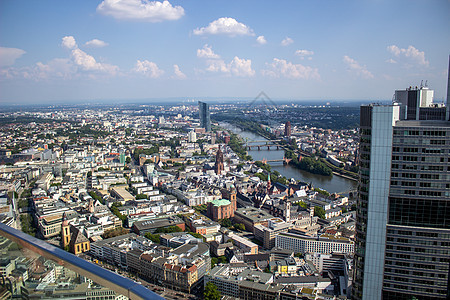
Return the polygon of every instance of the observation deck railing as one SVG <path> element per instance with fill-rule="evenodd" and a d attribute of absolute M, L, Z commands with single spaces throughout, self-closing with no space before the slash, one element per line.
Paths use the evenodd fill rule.
<path fill-rule="evenodd" d="M 49 260 L 54 262 L 58 265 L 65 267 L 105 288 L 113 291 L 130 299 L 144 299 L 159 300 L 164 298 L 152 291 L 132 280 L 110 271 L 56 247 L 42 240 L 33 237 L 27 234 L 17 230 L 0 222 L 0 237 L 6 238 L 9 242 L 4 239 L 0 244 L 1 259 L 8 259 L 4 254 L 9 250 L 4 248 L 7 246 L 11 248 L 11 242 L 16 243 L 18 246 L 14 253 L 20 253 L 24 254 L 26 248 L 29 253 L 37 254 Z M 4 284 L 6 281 L 2 278 Z"/>

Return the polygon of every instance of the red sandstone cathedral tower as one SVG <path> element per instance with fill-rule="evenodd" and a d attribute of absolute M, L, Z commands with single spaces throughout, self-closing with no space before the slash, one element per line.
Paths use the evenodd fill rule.
<path fill-rule="evenodd" d="M 216 154 L 215 167 L 214 165 L 215 171 L 215 173 L 219 176 L 224 169 L 223 156 L 220 145 L 219 148 Z"/>

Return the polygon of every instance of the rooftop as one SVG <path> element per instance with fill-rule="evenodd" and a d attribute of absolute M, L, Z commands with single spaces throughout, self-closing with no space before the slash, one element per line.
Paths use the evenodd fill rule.
<path fill-rule="evenodd" d="M 225 206 L 231 204 L 231 202 L 229 200 L 225 199 L 216 199 L 218 200 L 214 200 L 210 203 L 213 203 L 211 204 L 218 207 L 222 206 Z"/>

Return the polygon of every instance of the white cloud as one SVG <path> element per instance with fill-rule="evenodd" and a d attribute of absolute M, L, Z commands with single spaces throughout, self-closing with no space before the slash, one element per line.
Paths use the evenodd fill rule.
<path fill-rule="evenodd" d="M 396 46 L 394 45 L 390 45 L 392 46 L 388 46 L 387 49 L 388 51 L 397 56 L 401 53 L 400 49 Z"/>
<path fill-rule="evenodd" d="M 76 42 L 73 36 L 66 36 L 62 38 L 62 43 L 61 45 L 65 48 L 70 49 L 74 49 L 78 47 Z"/>
<path fill-rule="evenodd" d="M 226 17 L 222 17 L 212 22 L 206 27 L 198 28 L 193 30 L 194 35 L 202 35 L 209 34 L 214 35 L 218 34 L 227 35 L 232 37 L 240 35 L 250 35 L 250 36 L 254 35 L 253 30 L 245 24 L 241 23 L 236 20 L 232 18 Z"/>
<path fill-rule="evenodd" d="M 97 62 L 94 57 L 77 48 L 77 49 L 72 50 L 72 58 L 74 62 L 81 70 L 86 71 L 96 71 L 108 73 L 112 75 L 116 74 L 117 70 L 118 72 L 118 68 L 119 67 L 108 64 L 102 63 Z"/>
<path fill-rule="evenodd" d="M 186 77 L 186 75 L 182 72 L 181 71 L 178 65 L 175 64 L 173 65 L 174 69 L 175 78 L 181 79 L 185 79 Z"/>
<path fill-rule="evenodd" d="M 424 51 L 420 51 L 413 46 L 411 45 L 407 48 L 399 48 L 399 47 L 395 45 L 391 45 L 387 47 L 387 50 L 395 56 L 401 58 L 405 58 L 416 64 L 427 66 L 429 65 L 429 61 L 426 60 Z"/>
<path fill-rule="evenodd" d="M 159 68 L 156 64 L 156 63 L 146 60 L 140 61 L 142 60 L 137 60 L 136 64 L 132 71 L 143 74 L 151 78 L 157 78 L 161 76 L 164 72 L 163 70 L 159 69 Z"/>
<path fill-rule="evenodd" d="M 70 59 L 60 58 L 56 58 L 52 60 L 47 64 L 44 64 L 40 62 L 36 63 L 36 66 L 31 70 L 30 74 L 35 80 L 40 79 L 57 78 L 70 79 L 76 72 L 76 68 L 73 64 Z"/>
<path fill-rule="evenodd" d="M 251 60 L 249 59 L 241 59 L 236 56 L 235 56 L 229 65 L 229 69 L 232 74 L 236 76 L 243 77 L 249 77 L 254 76 L 255 72 L 251 67 Z"/>
<path fill-rule="evenodd" d="M 26 53 L 23 49 L 14 48 L 0 47 L 0 67 L 9 66 L 14 64 L 16 60 Z"/>
<path fill-rule="evenodd" d="M 116 66 L 96 61 L 94 57 L 90 55 L 78 48 L 75 38 L 72 36 L 66 36 L 62 38 L 61 46 L 71 51 L 69 58 L 57 58 L 53 59 L 47 63 L 38 62 L 34 65 L 21 68 L 10 68 L 1 71 L 1 75 L 7 78 L 23 78 L 35 80 L 41 80 L 57 78 L 70 79 L 79 76 L 87 76 L 94 78 L 98 75 L 116 75 L 120 69 Z"/>
<path fill-rule="evenodd" d="M 202 58 L 209 58 L 216 59 L 220 58 L 220 56 L 214 53 L 211 47 L 206 44 L 205 44 L 202 49 L 198 49 L 197 52 L 197 57 Z"/>
<path fill-rule="evenodd" d="M 267 69 L 262 71 L 263 75 L 274 77 L 282 77 L 294 79 L 321 79 L 317 68 L 307 67 L 309 66 L 304 66 L 300 64 L 294 64 L 282 59 L 274 58 L 272 63 L 266 63 Z"/>
<path fill-rule="evenodd" d="M 169 1 L 165 1 L 161 2 L 157 1 L 141 0 L 104 0 L 97 6 L 97 12 L 106 15 L 111 16 L 117 19 L 132 20 L 151 22 L 160 22 L 168 20 L 176 20 L 180 18 L 184 15 L 184 9 L 180 6 L 172 6 Z"/>
<path fill-rule="evenodd" d="M 221 59 L 216 59 L 218 60 L 208 60 L 207 62 L 207 66 L 206 70 L 212 72 L 216 72 L 229 73 L 229 68 L 225 62 L 225 61 Z"/>
<path fill-rule="evenodd" d="M 263 45 L 267 43 L 267 42 L 264 36 L 258 36 L 256 39 L 257 43 Z"/>
<path fill-rule="evenodd" d="M 76 72 L 76 68 L 73 63 L 70 59 L 62 58 L 56 58 L 45 64 L 39 61 L 34 65 L 20 68 L 16 68 L 12 67 L 2 70 L 1 71 L 1 76 L 9 79 L 14 78 L 19 78 L 30 79 L 35 81 L 51 79 L 58 78 L 69 79 L 73 77 Z"/>
<path fill-rule="evenodd" d="M 305 56 L 310 56 L 314 55 L 314 52 L 309 50 L 296 50 L 295 54 L 298 56 L 304 57 Z"/>
<path fill-rule="evenodd" d="M 108 46 L 108 43 L 105 42 L 101 40 L 97 39 L 93 39 L 93 40 L 86 42 L 85 45 L 87 47 L 95 48 L 99 48 L 103 47 Z"/>
<path fill-rule="evenodd" d="M 288 37 L 286 37 L 286 38 L 282 40 L 281 45 L 283 46 L 287 46 L 293 43 L 294 42 L 293 39 L 292 39 Z"/>
<path fill-rule="evenodd" d="M 387 60 L 386 61 L 386 62 L 391 64 L 395 64 L 398 62 L 391 58 Z"/>
<path fill-rule="evenodd" d="M 357 75 L 362 77 L 368 79 L 374 78 L 373 74 L 369 71 L 367 70 L 366 66 L 360 65 L 357 61 L 353 59 L 348 56 L 344 56 L 343 60 L 345 64 L 346 64 L 350 71 L 355 72 Z"/>
<path fill-rule="evenodd" d="M 62 38 L 62 45 L 63 47 L 71 50 L 71 59 L 73 63 L 77 66 L 80 71 L 100 72 L 107 73 L 111 75 L 115 75 L 118 71 L 118 67 L 109 64 L 97 62 L 94 57 L 79 49 L 75 39 L 73 36 L 66 36 Z"/>
<path fill-rule="evenodd" d="M 242 59 L 236 56 L 233 59 L 230 63 L 226 63 L 218 54 L 214 53 L 212 49 L 208 45 L 204 45 L 203 49 L 197 49 L 197 57 L 206 59 L 206 63 L 207 65 L 206 70 L 210 72 L 218 72 L 241 77 L 249 77 L 254 76 L 255 72 L 252 68 L 250 59 Z"/>

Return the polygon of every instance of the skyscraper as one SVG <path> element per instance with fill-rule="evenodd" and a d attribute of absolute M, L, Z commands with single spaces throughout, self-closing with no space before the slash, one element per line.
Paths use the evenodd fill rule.
<path fill-rule="evenodd" d="M 370 105 L 361 107 L 360 134 L 360 178 L 358 188 L 358 197 L 356 231 L 356 244 L 354 266 L 353 299 L 415 299 L 449 299 L 450 239 L 450 122 L 444 106 L 432 104 L 433 91 L 423 86 L 396 91 L 393 105 Z"/>
<path fill-rule="evenodd" d="M 199 110 L 200 126 L 205 129 L 206 132 L 210 132 L 211 130 L 211 125 L 209 108 L 209 104 L 200 101 L 198 102 L 199 106 Z"/>
<path fill-rule="evenodd" d="M 285 131 L 284 135 L 287 137 L 290 137 L 291 135 L 291 125 L 290 121 L 287 121 L 285 124 Z"/>

